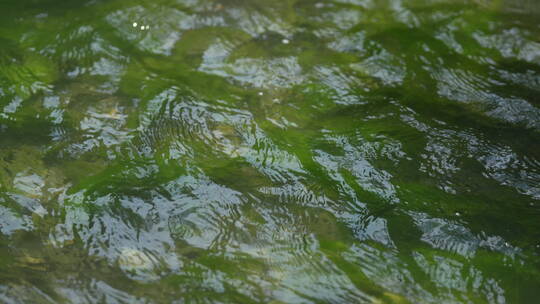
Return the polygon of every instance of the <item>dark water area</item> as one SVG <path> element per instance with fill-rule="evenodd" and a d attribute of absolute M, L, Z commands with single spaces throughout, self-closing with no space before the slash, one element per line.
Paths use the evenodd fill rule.
<path fill-rule="evenodd" d="M 0 303 L 533 303 L 540 301 L 540 8 L 536 1 L 372 0 L 0 0 Z"/>

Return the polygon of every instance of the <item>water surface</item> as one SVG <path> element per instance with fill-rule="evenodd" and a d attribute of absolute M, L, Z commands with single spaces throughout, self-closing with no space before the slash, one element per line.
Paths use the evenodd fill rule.
<path fill-rule="evenodd" d="M 540 294 L 540 9 L 533 1 L 375 0 L 2 0 L 0 4 L 0 303 L 537 303 Z"/>

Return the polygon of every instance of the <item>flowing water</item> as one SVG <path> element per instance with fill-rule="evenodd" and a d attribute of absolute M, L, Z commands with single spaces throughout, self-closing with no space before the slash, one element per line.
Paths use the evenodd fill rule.
<path fill-rule="evenodd" d="M 0 303 L 538 303 L 540 296 L 540 6 L 532 1 L 370 0 L 0 0 Z"/>

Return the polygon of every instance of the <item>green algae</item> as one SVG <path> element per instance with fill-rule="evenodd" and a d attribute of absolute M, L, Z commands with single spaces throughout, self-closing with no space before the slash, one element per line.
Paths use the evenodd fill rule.
<path fill-rule="evenodd" d="M 0 2 L 0 261 L 0 298 L 8 302 L 91 302 L 170 303 L 533 303 L 538 297 L 538 230 L 539 169 L 538 34 L 534 12 L 520 10 L 507 1 L 470 2 L 448 1 L 203 1 L 14 1 Z"/>

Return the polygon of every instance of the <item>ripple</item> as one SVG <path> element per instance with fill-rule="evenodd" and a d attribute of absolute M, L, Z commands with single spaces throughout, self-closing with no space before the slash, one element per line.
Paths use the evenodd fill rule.
<path fill-rule="evenodd" d="M 415 1 L 297 0 L 275 1 L 236 0 L 80 1 L 73 3 L 4 0 L 0 6 L 0 201 L 0 302 L 147 303 L 408 303 L 499 303 L 527 301 L 537 291 L 540 181 L 539 45 L 536 7 L 528 1 L 479 1 L 421 0 Z"/>

